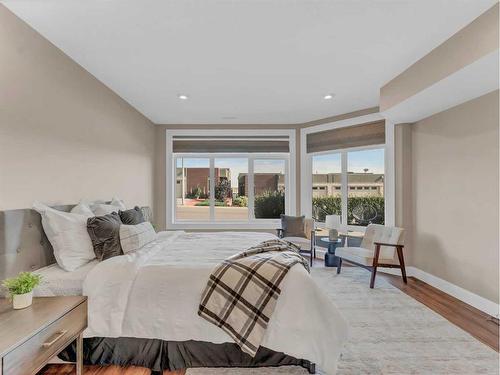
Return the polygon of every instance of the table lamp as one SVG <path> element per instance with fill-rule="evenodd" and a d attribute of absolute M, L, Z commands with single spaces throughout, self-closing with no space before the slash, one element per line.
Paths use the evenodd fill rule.
<path fill-rule="evenodd" d="M 340 215 L 327 215 L 325 219 L 325 228 L 329 229 L 329 240 L 332 241 L 336 241 L 338 238 L 338 231 L 341 227 L 341 219 Z"/>

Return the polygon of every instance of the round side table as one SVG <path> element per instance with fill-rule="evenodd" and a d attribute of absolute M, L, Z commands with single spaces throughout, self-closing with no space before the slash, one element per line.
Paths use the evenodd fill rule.
<path fill-rule="evenodd" d="M 338 245 L 339 246 L 342 242 L 343 241 L 339 238 L 336 240 L 332 241 L 327 237 L 319 239 L 324 243 L 327 244 L 328 251 L 325 254 L 325 267 L 337 267 L 339 258 L 335 255 L 335 251 Z"/>

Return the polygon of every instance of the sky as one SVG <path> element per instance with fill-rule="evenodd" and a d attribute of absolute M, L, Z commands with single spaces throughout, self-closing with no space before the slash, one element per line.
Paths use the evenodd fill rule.
<path fill-rule="evenodd" d="M 376 149 L 372 150 L 353 151 L 348 153 L 348 172 L 364 172 L 363 169 L 368 167 L 368 172 L 375 173 L 384 173 L 384 149 Z M 312 173 L 340 173 L 341 169 L 340 152 L 334 154 L 318 155 L 313 157 Z M 231 185 L 234 187 L 238 186 L 237 178 L 239 174 L 248 172 L 248 160 L 245 158 L 220 158 L 215 160 L 215 168 L 231 168 Z M 254 171 L 257 173 L 284 173 L 285 164 L 283 160 L 263 160 L 257 159 L 254 164 Z M 193 158 L 184 158 L 184 168 L 209 168 L 209 159 Z M 177 158 L 177 167 L 181 168 L 181 160 Z"/>
<path fill-rule="evenodd" d="M 384 173 L 384 149 L 376 149 L 372 150 L 367 150 L 348 152 L 348 172 L 364 172 L 363 169 L 368 168 L 368 173 Z M 313 162 L 312 169 L 313 173 L 341 173 L 341 164 L 340 153 L 334 154 L 318 155 L 313 157 Z"/>

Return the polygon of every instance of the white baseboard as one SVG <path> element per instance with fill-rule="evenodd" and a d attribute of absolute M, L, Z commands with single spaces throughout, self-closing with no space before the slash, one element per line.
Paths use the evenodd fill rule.
<path fill-rule="evenodd" d="M 406 267 L 407 276 L 412 276 L 468 304 L 494 317 L 498 318 L 500 313 L 500 305 L 447 281 L 424 271 L 415 267 Z M 386 268 L 379 268 L 378 270 L 385 273 L 396 275 L 401 275 L 400 269 Z"/>

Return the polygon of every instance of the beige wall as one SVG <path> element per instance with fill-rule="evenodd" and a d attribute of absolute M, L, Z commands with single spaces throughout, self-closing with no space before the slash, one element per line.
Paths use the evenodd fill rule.
<path fill-rule="evenodd" d="M 494 302 L 499 303 L 499 94 L 498 90 L 408 126 L 412 133 L 399 134 L 399 141 L 407 145 L 406 156 L 411 152 L 411 166 L 406 162 L 406 185 L 411 178 L 411 190 L 398 190 L 405 203 L 411 202 L 411 218 L 406 222 L 411 236 L 409 247 L 410 265 L 464 288 Z M 404 211 L 398 210 L 399 220 L 408 220 Z"/>
<path fill-rule="evenodd" d="M 74 203 L 82 199 L 110 199 L 113 195 L 124 199 L 127 204 L 151 205 L 153 192 L 154 130 L 152 123 L 72 60 L 6 9 L 0 4 L 0 210 L 30 207 L 34 199 L 49 203 Z"/>
<path fill-rule="evenodd" d="M 497 4 L 481 15 L 472 22 L 418 61 L 406 70 L 382 87 L 380 91 L 380 110 L 385 111 L 448 76 L 481 58 L 499 49 L 499 4 Z"/>
<path fill-rule="evenodd" d="M 412 265 L 413 262 L 411 244 L 412 246 L 412 231 L 413 223 L 411 205 L 412 207 L 412 160 L 411 137 L 412 128 L 410 124 L 399 124 L 395 126 L 394 143 L 395 147 L 394 151 L 395 171 L 395 224 L 399 227 L 405 228 L 405 260 L 407 265 Z"/>

